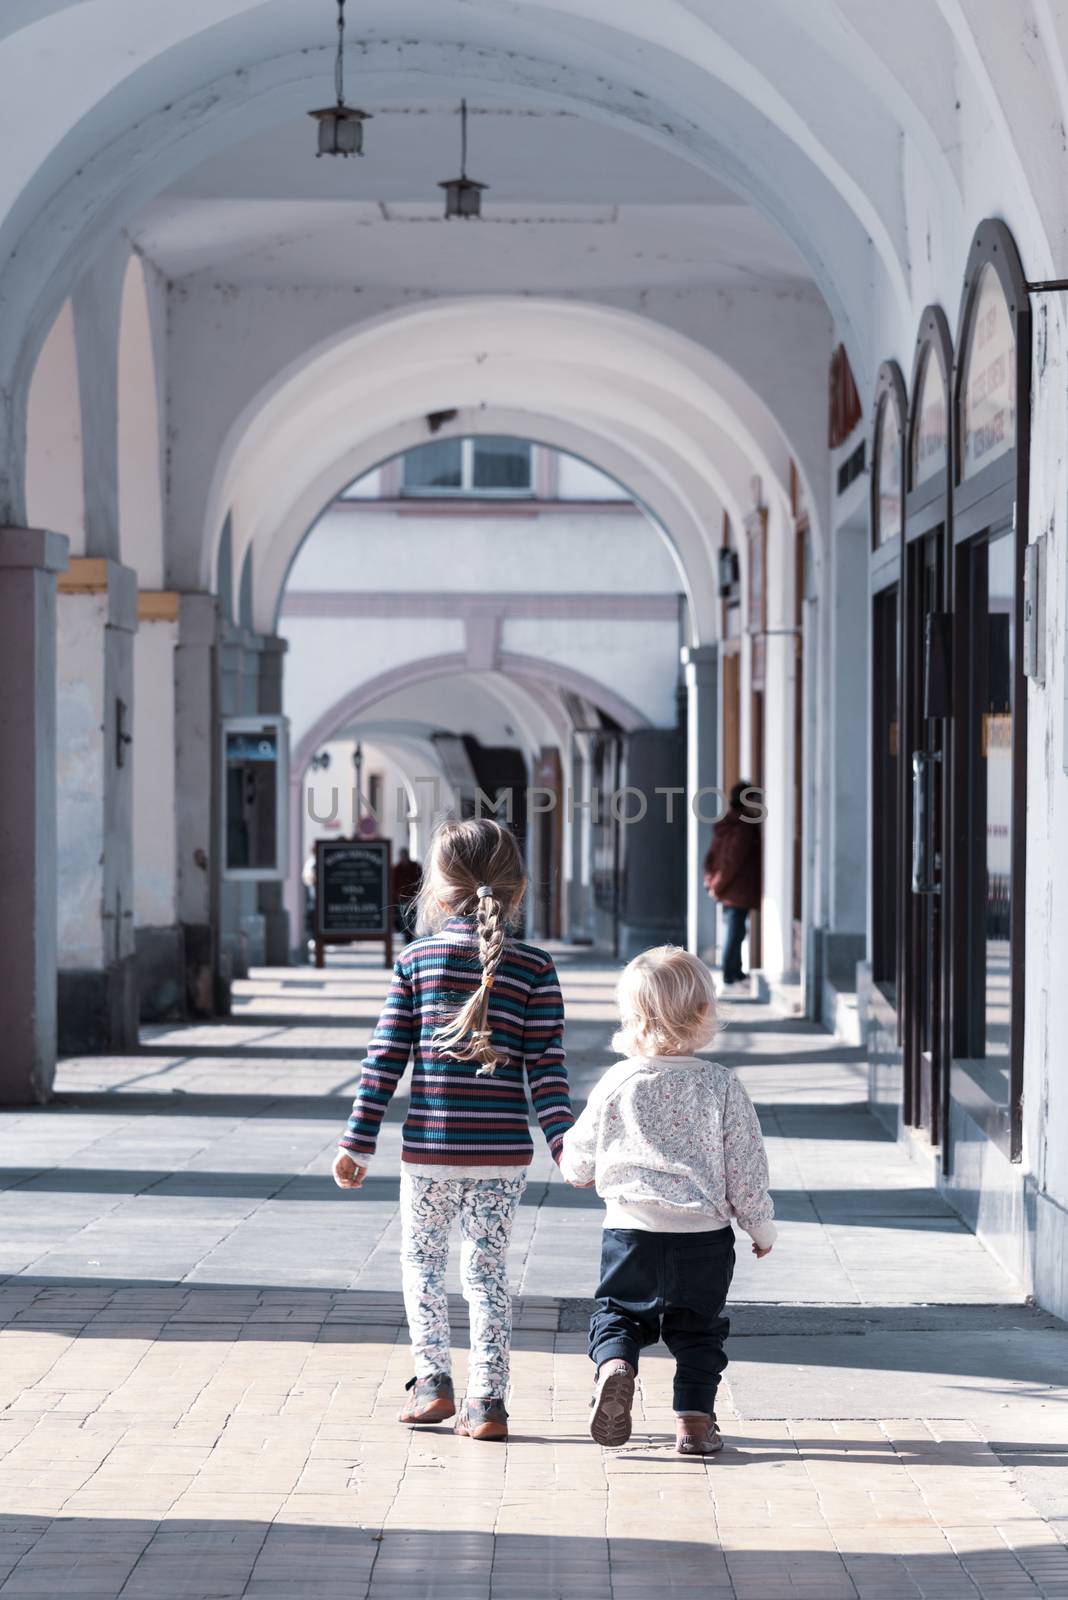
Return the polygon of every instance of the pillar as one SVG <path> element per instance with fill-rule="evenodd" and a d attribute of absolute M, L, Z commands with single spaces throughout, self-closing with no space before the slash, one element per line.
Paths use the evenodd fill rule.
<path fill-rule="evenodd" d="M 685 647 L 681 652 L 686 688 L 687 749 L 686 766 L 685 825 L 687 829 L 687 947 L 710 962 L 714 961 L 716 929 L 715 905 L 703 886 L 703 863 L 711 842 L 713 820 L 722 807 L 718 795 L 710 792 L 718 784 L 718 653 L 715 645 Z"/>
<path fill-rule="evenodd" d="M 224 879 L 220 863 L 218 888 L 219 900 L 218 924 L 221 960 L 234 978 L 247 978 L 250 966 L 265 963 L 267 956 L 265 919 L 259 908 L 260 885 L 257 881 Z M 260 710 L 261 677 L 260 662 L 264 640 L 251 630 L 223 619 L 218 628 L 218 707 L 220 716 L 255 716 Z M 265 680 L 269 694 L 270 673 Z"/>
<path fill-rule="evenodd" d="M 134 641 L 135 706 L 134 711 L 134 798 L 133 802 L 135 944 L 140 1020 L 154 1022 L 181 1020 L 187 1015 L 184 941 L 177 908 L 176 768 L 175 745 L 175 663 L 181 598 L 176 592 L 142 591 L 138 598 L 138 631 Z"/>
<path fill-rule="evenodd" d="M 821 974 L 844 987 L 854 987 L 856 962 L 863 958 L 866 938 L 869 829 L 868 800 L 868 635 L 870 602 L 868 588 L 869 535 L 866 517 L 857 517 L 834 529 L 832 537 L 832 594 L 830 624 L 829 793 L 827 926 L 823 935 Z"/>
<path fill-rule="evenodd" d="M 217 908 L 214 882 L 217 857 L 215 664 L 217 605 L 213 594 L 190 591 L 179 596 L 174 664 L 175 833 L 176 851 L 176 909 L 184 965 L 186 1014 L 192 1017 L 208 1017 L 229 1010 L 229 976 L 220 963 L 217 933 Z"/>
<path fill-rule="evenodd" d="M 76 557 L 59 581 L 57 603 L 57 769 L 59 904 L 58 932 L 60 1053 L 113 1052 L 135 1047 L 139 1036 L 133 906 L 133 641 L 137 626 L 136 573 L 108 557 Z"/>
<path fill-rule="evenodd" d="M 54 1077 L 57 1041 L 56 1010 L 57 979 L 56 766 L 56 574 L 67 566 L 67 539 L 43 530 L 0 527 L 0 679 L 6 687 L 0 701 L 0 927 L 4 956 L 4 978 L 0 986 L 0 1103 L 11 1105 L 39 1104 L 49 1096 Z"/>
<path fill-rule="evenodd" d="M 268 880 L 258 884 L 258 907 L 264 926 L 264 954 L 267 966 L 289 965 L 292 941 L 289 912 L 285 904 L 285 883 L 281 880 Z M 283 670 L 287 641 L 271 634 L 260 638 L 258 711 L 270 715 L 281 715 L 283 708 Z"/>

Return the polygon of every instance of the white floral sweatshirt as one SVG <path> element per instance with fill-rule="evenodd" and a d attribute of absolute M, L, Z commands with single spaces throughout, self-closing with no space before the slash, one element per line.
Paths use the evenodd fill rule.
<path fill-rule="evenodd" d="M 594 1184 L 606 1206 L 604 1227 L 682 1233 L 727 1226 L 733 1219 L 763 1248 L 776 1239 L 765 1149 L 755 1109 L 734 1072 L 713 1062 L 686 1055 L 628 1059 L 609 1069 L 596 1085 L 580 1118 L 565 1135 L 559 1166 L 566 1180 Z"/>

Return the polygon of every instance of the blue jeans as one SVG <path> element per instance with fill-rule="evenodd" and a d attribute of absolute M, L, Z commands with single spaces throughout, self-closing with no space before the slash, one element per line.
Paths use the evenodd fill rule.
<path fill-rule="evenodd" d="M 744 976 L 741 956 L 742 946 L 746 933 L 748 912 L 746 908 L 724 905 L 723 910 L 725 934 L 722 963 L 723 982 L 728 983 L 738 981 Z"/>
<path fill-rule="evenodd" d="M 729 1227 L 692 1233 L 663 1233 L 640 1230 L 605 1229 L 602 1238 L 601 1277 L 589 1333 L 589 1356 L 597 1364 L 620 1357 L 637 1370 L 640 1351 L 662 1339 L 676 1360 L 673 1401 L 675 1412 L 692 1411 L 713 1415 L 720 1377 L 728 1362 L 723 1346 L 731 1325 L 723 1312 L 735 1264 L 734 1231 Z"/>

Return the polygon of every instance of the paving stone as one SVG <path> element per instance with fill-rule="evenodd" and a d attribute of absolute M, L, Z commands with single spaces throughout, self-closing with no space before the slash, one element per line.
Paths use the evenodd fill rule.
<path fill-rule="evenodd" d="M 543 1148 L 536 1155 L 510 1258 L 516 1303 L 511 1442 L 482 1447 L 441 1430 L 407 1434 L 393 1420 L 409 1365 L 397 1265 L 397 1163 L 403 1094 L 388 1114 L 372 1186 L 358 1198 L 333 1191 L 328 1167 L 384 981 L 366 957 L 340 955 L 320 974 L 261 972 L 237 987 L 233 1021 L 148 1031 L 156 1057 L 63 1062 L 56 1106 L 0 1119 L 0 1595 L 160 1600 L 292 1599 L 333 1587 L 356 1600 L 641 1600 L 651 1593 L 760 1599 L 1068 1595 L 1063 1427 L 1068 1330 L 1035 1310 L 867 1114 L 855 1052 L 839 1050 L 815 1027 L 734 1003 L 723 1052 L 759 1103 L 782 1220 L 781 1242 L 763 1263 L 740 1250 L 728 1374 L 720 1408 L 728 1449 L 713 1462 L 681 1461 L 671 1449 L 670 1361 L 661 1350 L 644 1359 L 632 1444 L 618 1454 L 596 1450 L 584 1432 L 590 1373 L 583 1346 L 602 1226 L 596 1197 L 565 1188 Z M 612 971 L 561 952 L 573 1077 L 580 1098 L 610 1059 Z M 449 1280 L 458 1384 L 464 1381 L 467 1320 L 454 1260 Z"/>

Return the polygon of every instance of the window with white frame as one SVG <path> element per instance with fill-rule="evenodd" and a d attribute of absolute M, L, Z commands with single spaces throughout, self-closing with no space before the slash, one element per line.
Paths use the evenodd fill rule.
<path fill-rule="evenodd" d="M 504 437 L 486 437 L 438 440 L 406 452 L 403 459 L 402 491 L 405 495 L 428 496 L 468 495 L 494 497 L 531 495 L 533 491 L 532 445 L 527 441 Z"/>

